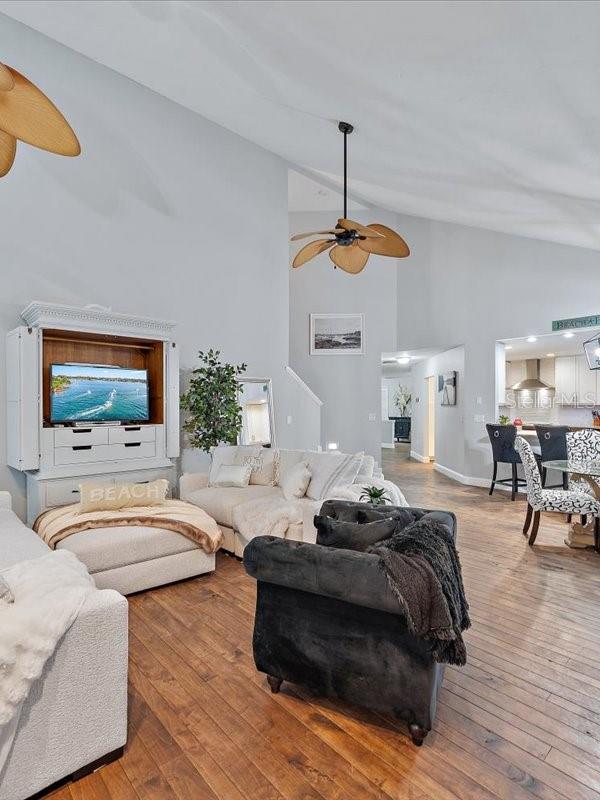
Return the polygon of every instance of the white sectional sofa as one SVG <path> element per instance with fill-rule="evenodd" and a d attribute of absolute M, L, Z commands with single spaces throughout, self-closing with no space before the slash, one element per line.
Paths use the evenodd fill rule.
<path fill-rule="evenodd" d="M 312 451 L 239 447 L 219 447 L 213 453 L 212 465 L 209 473 L 184 473 L 180 479 L 180 499 L 198 505 L 216 520 L 223 533 L 223 549 L 240 557 L 248 541 L 255 536 L 273 532 L 259 525 L 251 530 L 241 531 L 238 522 L 244 505 L 267 498 L 283 510 L 291 504 L 283 495 L 281 482 L 285 473 L 300 461 L 306 461 L 312 468 L 313 474 L 306 496 L 292 500 L 296 511 L 282 538 L 312 542 L 316 540 L 313 518 L 324 500 L 333 497 L 358 500 L 364 486 L 378 486 L 386 489 L 390 500 L 394 505 L 408 505 L 396 485 L 385 480 L 372 457 L 360 453 L 353 456 L 336 451 L 331 453 Z M 246 460 L 245 451 L 259 450 L 264 463 L 252 472 L 249 485 L 242 487 L 224 487 L 211 485 L 221 465 L 240 463 Z"/>
<path fill-rule="evenodd" d="M 58 781 L 118 754 L 127 739 L 127 698 L 128 608 L 126 599 L 114 590 L 95 590 L 88 596 L 76 620 L 60 642 L 54 654 L 46 664 L 42 677 L 34 684 L 22 710 L 16 735 L 4 768 L 0 775 L 0 800 L 23 800 Z M 10 495 L 0 491 L 0 571 L 22 561 L 45 555 L 50 551 L 37 535 L 23 524 L 11 510 Z"/>

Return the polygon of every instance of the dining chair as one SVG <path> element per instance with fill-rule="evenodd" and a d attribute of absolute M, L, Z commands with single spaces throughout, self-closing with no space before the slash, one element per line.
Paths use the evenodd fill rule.
<path fill-rule="evenodd" d="M 542 511 L 581 515 L 582 519 L 588 515 L 594 515 L 594 533 L 596 550 L 600 542 L 600 502 L 590 494 L 575 490 L 559 490 L 543 488 L 541 476 L 535 456 L 529 443 L 522 436 L 516 436 L 515 447 L 521 459 L 523 466 L 527 490 L 527 506 L 526 517 L 523 529 L 523 533 L 526 537 L 531 526 L 528 543 L 531 547 L 536 540 Z"/>
<path fill-rule="evenodd" d="M 592 462 L 600 463 L 600 431 L 589 429 L 582 429 L 575 431 L 569 431 L 566 436 L 567 448 L 567 457 L 569 461 L 581 463 Z M 571 485 L 573 489 L 587 493 L 595 497 L 594 491 L 589 483 L 584 479 L 573 476 L 571 478 Z M 600 480 L 594 478 L 595 483 L 600 485 Z M 585 525 L 586 521 L 582 518 L 582 524 Z"/>
<path fill-rule="evenodd" d="M 485 424 L 491 442 L 493 459 L 493 474 L 489 494 L 492 495 L 496 484 L 510 484 L 512 488 L 511 499 L 513 502 L 519 486 L 525 486 L 525 481 L 517 477 L 517 465 L 521 463 L 521 459 L 515 448 L 516 427 L 513 425 Z M 511 478 L 497 479 L 497 469 L 499 463 L 511 464 Z"/>
<path fill-rule="evenodd" d="M 540 448 L 540 458 L 541 462 L 557 460 L 567 460 L 567 434 L 569 430 L 568 426 L 556 426 L 534 425 Z M 542 466 L 542 488 L 561 488 L 566 491 L 569 487 L 567 473 L 562 473 L 562 483 L 546 487 L 547 473 L 547 469 Z"/>

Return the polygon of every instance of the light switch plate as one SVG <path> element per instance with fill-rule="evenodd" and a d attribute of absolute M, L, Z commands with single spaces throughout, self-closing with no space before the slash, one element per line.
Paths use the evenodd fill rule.
<path fill-rule="evenodd" d="M 369 421 L 376 421 L 377 417 L 377 415 L 376 414 L 371 412 L 368 416 Z"/>
<path fill-rule="evenodd" d="M 477 423 L 484 423 L 485 421 L 485 415 L 480 414 L 476 414 L 474 417 L 474 421 Z"/>

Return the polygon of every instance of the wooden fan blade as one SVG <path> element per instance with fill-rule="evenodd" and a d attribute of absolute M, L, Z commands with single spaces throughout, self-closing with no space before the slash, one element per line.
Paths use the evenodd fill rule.
<path fill-rule="evenodd" d="M 78 156 L 81 150 L 77 137 L 61 113 L 54 105 L 36 86 L 14 69 L 8 68 L 14 80 L 14 86 L 12 90 L 0 93 L 0 129 L 29 144 L 54 153 L 70 156 Z"/>
<path fill-rule="evenodd" d="M 296 234 L 291 237 L 290 241 L 295 241 L 312 236 L 319 235 L 335 235 L 344 231 L 340 228 L 333 230 L 325 230 Z"/>
<path fill-rule="evenodd" d="M 369 253 L 392 257 L 401 258 L 407 257 L 410 253 L 409 247 L 399 234 L 384 225 L 376 223 L 372 223 L 368 227 L 383 235 L 376 239 L 370 238 L 362 240 L 358 240 L 358 247 L 364 251 Z"/>
<path fill-rule="evenodd" d="M 9 68 L 2 64 L 0 64 L 0 91 L 9 91 L 13 89 L 15 82 L 12 74 Z"/>
<path fill-rule="evenodd" d="M 11 135 L 0 130 L 0 177 L 5 176 L 11 168 L 16 154 L 16 139 Z"/>
<path fill-rule="evenodd" d="M 335 240 L 317 240 L 306 245 L 298 251 L 292 263 L 293 268 L 298 268 L 308 261 L 335 244 Z"/>
<path fill-rule="evenodd" d="M 349 273 L 354 274 L 360 273 L 364 268 L 369 258 L 369 254 L 363 251 L 358 247 L 356 241 L 350 245 L 346 246 L 336 246 L 330 251 L 329 256 L 332 261 L 336 266 Z"/>
<path fill-rule="evenodd" d="M 345 230 L 356 230 L 361 235 L 370 238 L 377 238 L 381 235 L 370 226 L 367 227 L 357 222 L 344 218 L 338 219 L 338 227 L 339 227 Z"/>

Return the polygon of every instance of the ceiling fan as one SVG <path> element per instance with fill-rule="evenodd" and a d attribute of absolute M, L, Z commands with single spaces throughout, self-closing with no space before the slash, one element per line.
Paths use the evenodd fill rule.
<path fill-rule="evenodd" d="M 351 274 L 358 274 L 364 269 L 370 254 L 375 254 L 397 258 L 407 257 L 411 252 L 401 236 L 387 226 L 377 223 L 363 225 L 347 218 L 347 137 L 354 129 L 350 123 L 340 121 L 338 127 L 344 136 L 344 216 L 338 220 L 334 229 L 297 234 L 291 237 L 291 242 L 314 236 L 325 235 L 333 236 L 334 238 L 314 240 L 300 249 L 293 260 L 292 267 L 298 268 L 321 253 L 329 250 L 329 256 L 334 265 Z"/>
<path fill-rule="evenodd" d="M 16 152 L 16 142 L 20 140 L 34 146 L 60 155 L 77 156 L 81 151 L 77 137 L 61 113 L 47 97 L 30 81 L 14 69 L 0 63 L 0 177 L 5 176 L 12 167 Z"/>

